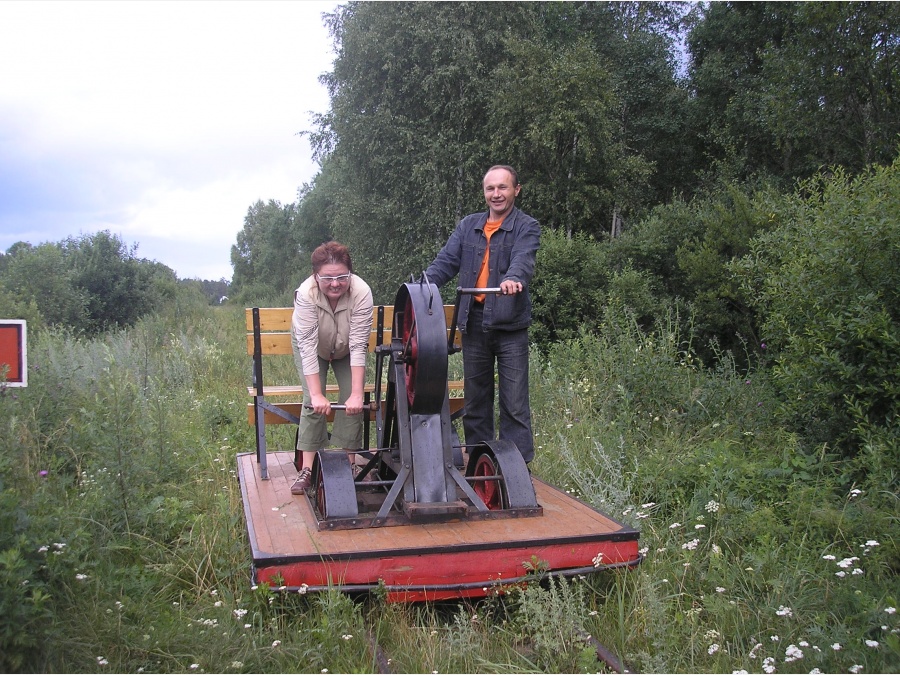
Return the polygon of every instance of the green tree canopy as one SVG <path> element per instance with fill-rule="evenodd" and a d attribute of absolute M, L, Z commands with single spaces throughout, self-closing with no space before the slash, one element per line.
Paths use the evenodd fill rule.
<path fill-rule="evenodd" d="M 7 251 L 0 269 L 0 289 L 15 296 L 23 311 L 32 312 L 35 306 L 42 320 L 49 324 L 71 327 L 77 332 L 93 335 L 109 329 L 133 325 L 140 317 L 159 308 L 166 301 L 174 297 L 177 281 L 175 273 L 163 264 L 135 257 L 136 246 L 129 247 L 121 239 L 107 231 L 73 237 L 58 243 L 44 243 L 37 246 L 16 244 Z"/>

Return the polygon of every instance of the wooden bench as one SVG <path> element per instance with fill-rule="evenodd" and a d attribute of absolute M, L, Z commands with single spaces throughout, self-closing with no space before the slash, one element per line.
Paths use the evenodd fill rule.
<path fill-rule="evenodd" d="M 256 429 L 257 458 L 263 478 L 267 478 L 265 457 L 266 449 L 266 426 L 272 424 L 298 424 L 302 407 L 303 387 L 299 384 L 283 385 L 267 384 L 264 375 L 264 357 L 272 355 L 292 355 L 291 334 L 293 307 L 271 308 L 255 308 L 245 309 L 247 353 L 252 357 L 252 384 L 246 389 L 253 402 L 247 404 L 248 423 Z M 377 346 L 390 343 L 393 323 L 393 306 L 378 305 L 373 308 L 372 326 L 368 347 L 369 352 L 373 353 Z M 448 381 L 451 414 L 458 412 L 464 405 L 462 380 Z M 365 404 L 370 404 L 375 387 L 374 382 L 365 383 Z M 444 305 L 446 321 L 450 327 L 454 311 L 454 305 Z M 325 393 L 337 393 L 339 387 L 335 384 L 327 384 Z M 365 424 L 364 446 L 369 447 L 369 425 Z M 460 333 L 455 331 L 455 345 L 460 346 Z M 386 372 L 383 376 L 382 394 L 387 385 Z M 334 414 L 333 410 L 328 420 L 333 422 Z M 370 413 L 365 413 L 369 422 L 372 418 Z M 277 403 L 269 402 L 269 398 L 277 399 Z"/>

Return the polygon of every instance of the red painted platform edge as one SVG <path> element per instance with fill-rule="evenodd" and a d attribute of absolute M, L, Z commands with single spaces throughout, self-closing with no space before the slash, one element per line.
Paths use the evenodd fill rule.
<path fill-rule="evenodd" d="M 311 563 L 317 566 L 322 564 L 326 557 L 329 563 L 356 561 L 367 559 L 379 560 L 386 557 L 392 558 L 433 554 L 444 555 L 462 553 L 476 553 L 480 551 L 495 551 L 503 549 L 522 549 L 531 548 L 540 545 L 534 540 L 471 543 L 428 548 L 383 549 L 371 552 L 357 551 L 351 553 L 323 556 L 319 554 L 266 553 L 259 550 L 256 545 L 257 540 L 249 513 L 249 502 L 245 480 L 240 480 L 243 504 L 254 566 L 259 569 L 268 567 L 307 563 Z M 634 542 L 634 550 L 636 555 L 639 531 L 624 525 L 607 514 L 543 481 L 543 485 L 561 495 L 567 500 L 576 502 L 597 513 L 619 526 L 618 531 L 562 537 L 549 537 L 540 541 L 544 544 L 567 545 L 594 545 L 598 542 Z M 255 454 L 254 452 L 238 453 L 238 457 Z M 578 567 L 588 564 L 583 562 Z M 239 471 L 239 477 L 244 473 Z M 243 466 L 239 463 L 239 469 Z"/>

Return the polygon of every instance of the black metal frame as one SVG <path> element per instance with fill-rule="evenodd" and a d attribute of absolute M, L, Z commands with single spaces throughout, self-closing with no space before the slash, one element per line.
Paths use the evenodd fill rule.
<path fill-rule="evenodd" d="M 454 332 L 462 293 L 499 292 L 499 289 L 459 289 L 449 341 L 443 304 L 436 286 L 425 280 L 403 284 L 396 295 L 391 345 L 380 344 L 383 331 L 383 310 L 380 314 L 376 351 L 375 418 L 377 450 L 355 480 L 348 455 L 343 451 L 319 451 L 313 470 L 313 487 L 306 492 L 321 529 L 345 529 L 440 521 L 459 518 L 480 519 L 538 516 L 542 513 L 525 461 L 513 443 L 494 440 L 477 445 L 470 454 L 473 458 L 489 452 L 501 470 L 495 476 L 477 477 L 461 473 L 461 449 L 449 414 L 448 356 L 455 351 Z M 490 510 L 471 486 L 480 480 L 501 480 L 508 502 L 502 509 Z M 382 378 L 387 366 L 385 401 L 381 402 Z M 374 505 L 377 509 L 360 511 L 360 504 Z M 377 476 L 375 481 L 366 480 L 371 475 Z"/>

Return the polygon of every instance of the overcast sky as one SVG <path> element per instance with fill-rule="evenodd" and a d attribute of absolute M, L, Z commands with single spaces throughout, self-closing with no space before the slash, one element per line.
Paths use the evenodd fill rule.
<path fill-rule="evenodd" d="M 296 201 L 298 188 L 317 173 L 307 141 L 297 133 L 311 128 L 311 112 L 326 113 L 329 97 L 317 77 L 330 70 L 335 53 L 321 14 L 335 9 L 335 2 L 245 2 L 233 1 L 149 2 L 23 1 L 0 0 L 0 251 L 21 240 L 37 245 L 106 229 L 138 248 L 136 256 L 159 261 L 173 269 L 180 278 L 231 279 L 230 251 L 249 207 L 258 200 Z"/>

